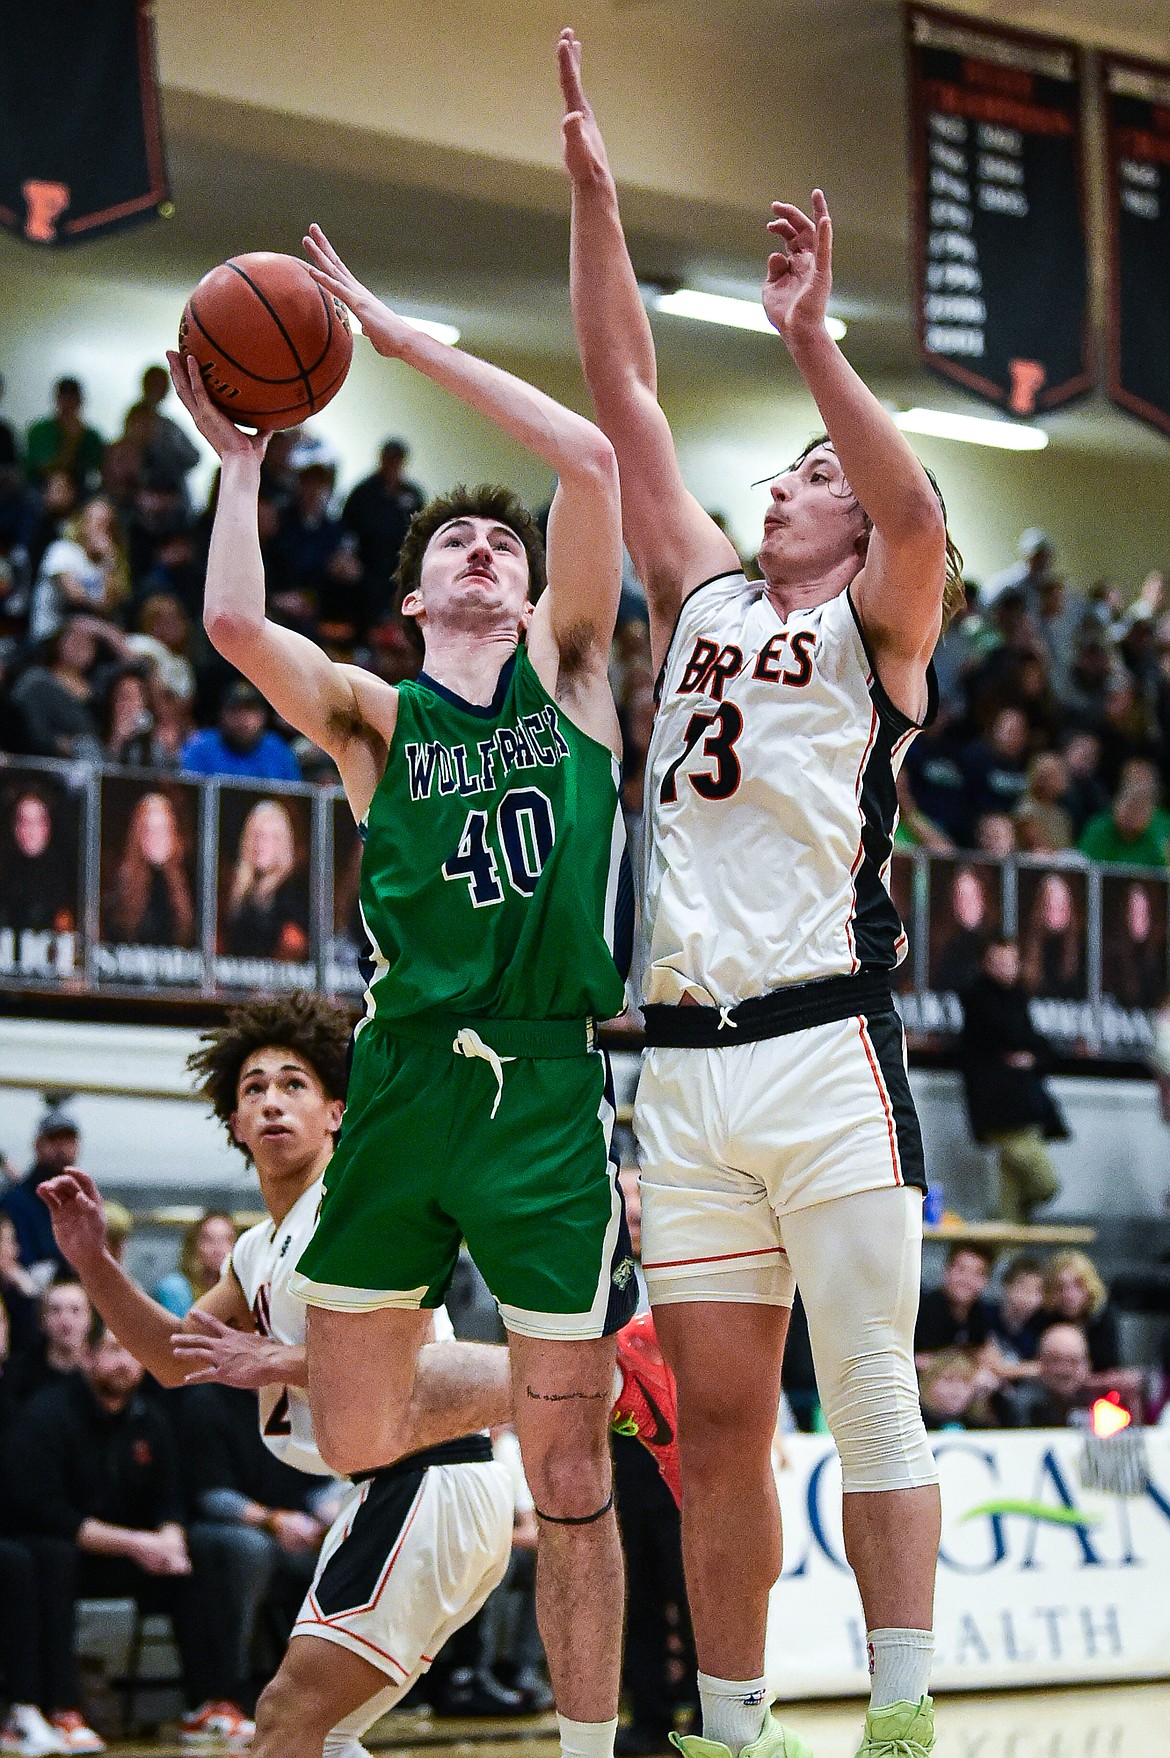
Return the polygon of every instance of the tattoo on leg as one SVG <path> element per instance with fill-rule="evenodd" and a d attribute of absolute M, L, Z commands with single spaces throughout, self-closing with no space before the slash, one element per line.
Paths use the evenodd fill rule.
<path fill-rule="evenodd" d="M 538 1390 L 530 1385 L 525 1388 L 528 1399 L 553 1403 L 569 1401 L 600 1401 L 607 1398 L 608 1394 L 604 1391 L 588 1392 L 573 1390 L 561 1392 L 549 1392 Z"/>

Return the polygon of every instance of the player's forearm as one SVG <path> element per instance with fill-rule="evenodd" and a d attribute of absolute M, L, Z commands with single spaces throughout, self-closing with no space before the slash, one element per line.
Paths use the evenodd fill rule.
<path fill-rule="evenodd" d="M 172 1339 L 182 1329 L 182 1321 L 148 1296 L 127 1274 L 107 1250 L 78 1274 L 95 1310 L 135 1358 L 164 1386 L 180 1386 L 183 1382 L 183 1370 L 173 1354 Z"/>
<path fill-rule="evenodd" d="M 223 461 L 207 566 L 203 624 L 215 648 L 231 661 L 261 634 L 265 619 L 265 582 L 258 527 L 259 458 L 231 454 Z"/>
<path fill-rule="evenodd" d="M 607 426 L 611 414 L 620 414 L 621 403 L 635 386 L 657 398 L 656 361 L 652 333 L 624 236 L 615 186 L 609 176 L 574 181 L 572 193 L 570 264 L 571 306 L 582 367 L 602 425 Z"/>
<path fill-rule="evenodd" d="M 306 1351 L 304 1346 L 289 1346 L 269 1341 L 265 1346 L 266 1353 L 265 1357 L 266 1363 L 264 1384 L 276 1384 L 307 1389 L 308 1381 L 306 1362 Z"/>
<path fill-rule="evenodd" d="M 533 386 L 498 367 L 417 331 L 398 349 L 400 358 L 495 424 L 514 441 L 537 456 L 563 479 L 592 476 L 609 453 L 608 443 L 592 422 L 568 409 Z"/>
<path fill-rule="evenodd" d="M 846 477 L 866 513 L 890 545 L 917 538 L 940 523 L 939 504 L 922 466 L 892 419 L 820 324 L 810 334 L 787 342 L 792 358 L 815 400 Z"/>

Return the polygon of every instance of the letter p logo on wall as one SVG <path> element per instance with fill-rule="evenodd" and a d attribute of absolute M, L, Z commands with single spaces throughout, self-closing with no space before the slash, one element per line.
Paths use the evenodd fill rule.
<path fill-rule="evenodd" d="M 56 240 L 56 221 L 70 203 L 71 193 L 69 186 L 56 182 L 29 180 L 22 183 L 22 191 L 26 204 L 25 236 L 31 241 L 48 243 Z"/>
<path fill-rule="evenodd" d="M 1035 411 L 1037 398 L 1045 383 L 1047 376 L 1046 368 L 1040 362 L 1024 359 L 1014 359 L 1010 361 L 1011 381 L 1010 408 L 1016 415 L 1032 415 Z"/>

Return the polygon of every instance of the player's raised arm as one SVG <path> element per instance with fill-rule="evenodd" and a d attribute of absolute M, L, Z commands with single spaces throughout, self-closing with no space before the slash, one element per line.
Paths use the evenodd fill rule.
<path fill-rule="evenodd" d="M 554 545 L 561 553 L 560 565 L 549 572 L 552 628 L 564 655 L 593 655 L 604 667 L 615 622 L 620 585 L 620 515 L 617 465 L 612 445 L 595 425 L 516 376 L 423 333 L 388 308 L 355 278 L 318 226 L 313 226 L 304 241 L 314 278 L 353 312 L 376 350 L 385 357 L 399 359 L 460 399 L 558 473 L 559 530 L 571 525 L 574 542 Z"/>
<path fill-rule="evenodd" d="M 565 163 L 572 183 L 570 284 L 574 322 L 582 365 L 599 423 L 616 448 L 620 471 L 625 541 L 649 596 L 656 657 L 661 657 L 683 597 L 702 578 L 740 566 L 734 548 L 684 485 L 667 419 L 658 404 L 656 364 L 652 336 L 622 229 L 616 189 L 598 123 L 584 92 L 581 76 L 581 44 L 570 29 L 558 41 L 557 56 L 565 110 L 562 128 Z"/>
<path fill-rule="evenodd" d="M 174 1350 L 175 1339 L 192 1325 L 190 1318 L 180 1319 L 152 1299 L 136 1284 L 107 1248 L 103 1201 L 93 1179 L 74 1167 L 38 1186 L 38 1194 L 49 1209 L 56 1243 L 78 1277 L 96 1311 L 130 1352 L 161 1384 L 174 1387 L 184 1384 L 187 1366 Z M 223 1324 L 251 1329 L 253 1321 L 241 1288 L 233 1275 L 222 1279 L 199 1303 L 200 1310 L 213 1314 Z"/>
<path fill-rule="evenodd" d="M 940 633 L 947 557 L 946 523 L 937 494 L 905 438 L 829 336 L 824 323 L 831 284 L 832 227 L 824 194 L 814 190 L 811 218 L 791 204 L 776 202 L 768 228 L 786 247 L 770 256 L 762 303 L 815 400 L 847 480 L 873 525 L 863 570 L 849 589 L 877 658 L 925 663 Z"/>
<path fill-rule="evenodd" d="M 357 667 L 336 665 L 313 641 L 265 617 L 265 581 L 258 529 L 260 471 L 268 436 L 245 434 L 211 402 L 193 357 L 167 353 L 175 390 L 198 428 L 221 458 L 221 475 L 208 562 L 203 624 L 216 650 L 254 683 L 281 716 L 340 761 L 362 725 L 373 718 L 384 735 L 392 727 L 395 697 L 392 687 Z"/>

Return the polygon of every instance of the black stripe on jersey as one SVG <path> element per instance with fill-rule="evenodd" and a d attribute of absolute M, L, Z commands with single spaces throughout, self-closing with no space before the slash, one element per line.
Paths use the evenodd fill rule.
<path fill-rule="evenodd" d="M 635 922 L 635 885 L 628 845 L 623 844 L 619 867 L 615 900 L 612 957 L 622 981 L 628 980 L 632 963 Z"/>
<path fill-rule="evenodd" d="M 902 1021 L 893 1010 L 888 1013 L 866 1015 L 866 1027 L 888 1095 L 893 1116 L 899 1163 L 904 1184 L 925 1192 L 927 1185 L 923 1144 L 920 1126 L 904 1063 Z"/>
<path fill-rule="evenodd" d="M 876 735 L 865 765 L 860 793 L 862 862 L 854 880 L 854 904 L 850 924 L 856 959 L 864 966 L 879 966 L 890 970 L 897 964 L 897 944 L 904 927 L 882 879 L 882 872 L 890 856 L 897 808 L 896 782 L 892 762 L 892 748 L 902 735 L 882 717 L 879 709 Z"/>
<path fill-rule="evenodd" d="M 603 1335 L 612 1336 L 633 1318 L 637 1309 L 639 1294 L 635 1263 L 619 1178 L 621 1166 L 617 1147 L 611 1135 L 609 1151 L 610 1171 L 620 1207 L 620 1219 L 613 1253 L 608 1269 L 610 1286 Z M 605 1071 L 604 1092 L 606 1100 L 616 1115 L 617 1107 L 611 1067 L 608 1054 L 603 1052 Z"/>
<path fill-rule="evenodd" d="M 486 705 L 472 703 L 434 678 L 424 671 L 420 671 L 415 680 L 417 684 L 464 712 L 476 717 L 486 719 L 498 716 L 503 707 L 515 666 L 516 656 L 514 652 L 503 662 L 492 701 Z"/>
<path fill-rule="evenodd" d="M 399 1539 L 425 1477 L 426 1465 L 396 1476 L 375 1476 L 356 1513 L 347 1535 L 330 1558 L 312 1594 L 323 1617 L 333 1618 L 367 1608 L 374 1598 L 379 1581 Z"/>
<path fill-rule="evenodd" d="M 926 714 L 921 722 L 915 721 L 896 706 L 889 697 L 880 679 L 870 646 L 850 589 L 846 587 L 846 597 L 870 670 L 869 692 L 881 718 L 893 728 L 897 737 L 912 730 L 920 730 L 932 724 L 937 714 L 939 702 L 939 692 L 933 660 L 928 664 L 927 673 L 928 700 Z"/>
<path fill-rule="evenodd" d="M 676 615 L 662 663 L 655 681 L 654 690 L 655 706 L 659 704 L 667 670 L 682 614 L 686 606 L 697 593 L 720 580 L 738 577 L 744 577 L 741 568 L 722 571 L 705 579 L 694 586 L 681 601 Z"/>

